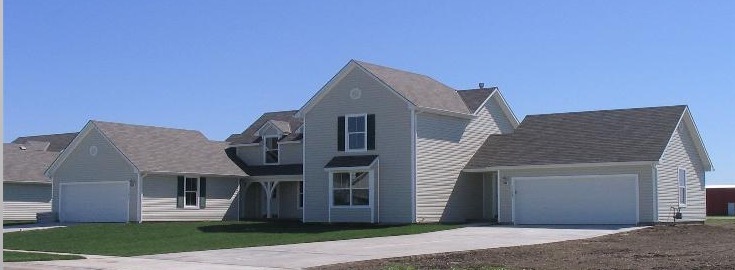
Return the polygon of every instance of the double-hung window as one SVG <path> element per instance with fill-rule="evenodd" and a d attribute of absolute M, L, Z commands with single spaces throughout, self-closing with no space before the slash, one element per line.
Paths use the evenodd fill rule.
<path fill-rule="evenodd" d="M 686 181 L 687 183 L 686 170 L 679 167 L 678 172 L 678 190 L 679 196 L 678 200 L 679 202 L 679 206 L 686 206 L 687 202 L 687 194 Z"/>
<path fill-rule="evenodd" d="M 278 143 L 279 137 L 275 136 L 270 137 L 264 137 L 264 164 L 279 164 L 279 147 Z"/>
<path fill-rule="evenodd" d="M 346 141 L 347 151 L 363 151 L 367 150 L 367 115 L 348 115 L 346 118 L 347 139 Z"/>
<path fill-rule="evenodd" d="M 194 177 L 186 177 L 184 183 L 184 207 L 199 207 L 199 179 Z"/>
<path fill-rule="evenodd" d="M 370 197 L 369 172 L 342 172 L 340 173 L 333 173 L 332 184 L 333 206 L 366 206 L 370 205 Z"/>

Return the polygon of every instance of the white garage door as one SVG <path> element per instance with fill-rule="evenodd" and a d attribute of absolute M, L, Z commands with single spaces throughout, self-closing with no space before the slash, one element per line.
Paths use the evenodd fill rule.
<path fill-rule="evenodd" d="M 637 224 L 637 206 L 638 202 L 637 175 L 587 175 L 583 176 L 522 177 L 512 177 L 515 192 L 514 199 L 514 223 L 519 224 Z"/>
<path fill-rule="evenodd" d="M 128 182 L 91 182 L 89 183 L 73 183 L 61 184 L 60 197 L 60 215 L 59 217 L 62 222 L 128 222 L 128 214 L 129 186 Z"/>

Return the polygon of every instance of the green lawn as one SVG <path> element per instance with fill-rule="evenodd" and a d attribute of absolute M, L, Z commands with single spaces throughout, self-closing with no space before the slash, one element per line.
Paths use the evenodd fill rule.
<path fill-rule="evenodd" d="M 735 217 L 729 216 L 708 216 L 705 222 L 705 224 L 710 225 L 730 225 L 735 226 Z"/>
<path fill-rule="evenodd" d="M 126 224 L 85 224 L 62 228 L 8 233 L 4 234 L 4 248 L 20 250 L 50 251 L 67 253 L 124 256 L 130 256 L 216 249 L 261 246 L 323 241 L 414 234 L 456 228 L 460 225 L 434 224 L 386 225 L 354 224 L 303 224 L 295 222 L 163 222 L 161 223 Z"/>
<path fill-rule="evenodd" d="M 37 261 L 64 260 L 69 260 L 84 259 L 84 257 L 73 255 L 62 255 L 39 253 L 23 252 L 3 251 L 3 262 L 14 262 Z"/>
<path fill-rule="evenodd" d="M 30 224 L 34 224 L 37 222 L 33 220 L 3 220 L 3 226 L 10 226 L 21 225 Z"/>

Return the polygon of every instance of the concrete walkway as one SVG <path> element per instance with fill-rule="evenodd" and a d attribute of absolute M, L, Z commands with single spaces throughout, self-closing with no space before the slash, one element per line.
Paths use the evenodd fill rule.
<path fill-rule="evenodd" d="M 69 226 L 69 224 L 53 223 L 36 223 L 32 224 L 27 224 L 12 226 L 3 226 L 3 233 L 22 231 L 37 230 L 57 228 L 60 228 Z"/>
<path fill-rule="evenodd" d="M 524 227 L 478 226 L 444 231 L 412 235 L 346 240 L 262 247 L 228 249 L 153 255 L 127 258 L 100 256 L 89 256 L 87 260 L 22 263 L 5 263 L 6 269 L 191 269 L 292 269 L 355 261 L 435 253 L 527 245 L 589 238 L 638 229 L 641 227 L 596 226 L 578 227 Z"/>

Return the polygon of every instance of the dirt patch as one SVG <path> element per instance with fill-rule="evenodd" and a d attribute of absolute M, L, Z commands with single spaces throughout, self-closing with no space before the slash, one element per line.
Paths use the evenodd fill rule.
<path fill-rule="evenodd" d="M 662 225 L 630 232 L 588 239 L 519 247 L 501 248 L 396 258 L 326 266 L 318 269 L 440 269 L 485 269 L 489 267 L 501 267 L 509 269 L 735 269 L 735 223 L 721 225 L 682 225 L 672 226 Z"/>

